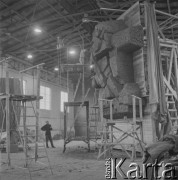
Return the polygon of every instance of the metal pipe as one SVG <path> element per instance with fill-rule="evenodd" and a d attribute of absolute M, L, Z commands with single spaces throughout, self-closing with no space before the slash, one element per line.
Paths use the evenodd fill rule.
<path fill-rule="evenodd" d="M 28 68 L 21 71 L 19 72 L 22 73 L 29 70 L 37 67 L 40 66 L 44 65 L 46 63 L 43 63 L 36 65 Z"/>
<path fill-rule="evenodd" d="M 1 63 L 2 63 L 6 61 L 6 59 L 5 59 L 1 61 L 0 62 Z"/>
<path fill-rule="evenodd" d="M 6 129 L 7 135 L 6 146 L 7 158 L 8 162 L 8 166 L 11 166 L 11 162 L 10 149 L 11 144 L 10 143 L 10 125 L 9 110 L 9 105 L 10 107 L 9 100 L 9 73 L 8 68 L 8 64 L 6 61 L 5 65 L 5 69 L 6 77 L 5 81 L 6 93 L 7 97 L 6 98 L 6 105 L 5 110 L 6 108 L 5 112 L 6 110 Z"/>
<path fill-rule="evenodd" d="M 168 13 L 155 9 L 155 13 L 156 12 L 160 14 L 166 15 L 171 17 L 174 18 L 178 19 L 178 16 L 170 14 L 171 13 Z M 144 6 L 144 4 L 140 3 L 141 6 Z"/>
<path fill-rule="evenodd" d="M 168 13 L 158 10 L 155 9 L 155 12 L 165 15 L 172 17 L 176 19 L 178 19 L 178 16 L 170 14 L 171 13 Z"/>
<path fill-rule="evenodd" d="M 97 100 L 104 101 L 113 101 L 113 99 L 109 100 L 111 99 L 99 99 Z"/>
<path fill-rule="evenodd" d="M 61 64 L 61 66 L 91 66 L 88 64 Z"/>
<path fill-rule="evenodd" d="M 118 9 L 106 8 L 100 8 L 100 10 L 115 11 L 124 12 L 126 11 L 124 10 Z"/>

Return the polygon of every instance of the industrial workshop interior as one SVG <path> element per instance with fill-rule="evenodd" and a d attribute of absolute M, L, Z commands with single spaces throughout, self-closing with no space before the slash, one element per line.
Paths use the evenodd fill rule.
<path fill-rule="evenodd" d="M 0 0 L 0 147 L 0 180 L 65 180 L 144 179 L 153 180 L 178 179 L 178 52 L 178 0 L 172 0 L 42 0 Z"/>

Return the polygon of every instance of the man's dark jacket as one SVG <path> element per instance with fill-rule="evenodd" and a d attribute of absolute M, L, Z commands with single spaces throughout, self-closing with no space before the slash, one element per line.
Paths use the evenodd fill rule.
<path fill-rule="evenodd" d="M 46 135 L 51 135 L 51 132 L 52 128 L 50 124 L 48 124 L 44 125 L 41 129 L 42 131 L 46 131 L 45 134 Z"/>

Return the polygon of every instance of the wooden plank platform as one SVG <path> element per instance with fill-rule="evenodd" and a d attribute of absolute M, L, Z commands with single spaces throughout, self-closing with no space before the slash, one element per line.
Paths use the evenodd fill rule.
<path fill-rule="evenodd" d="M 129 118 L 125 119 L 119 119 L 113 120 L 109 120 L 105 123 L 129 123 L 133 122 L 133 118 Z M 139 122 L 141 123 L 142 122 L 144 121 L 140 118 L 136 118 L 136 122 L 140 123 Z"/>
<path fill-rule="evenodd" d="M 84 65 L 79 63 L 77 64 L 64 64 L 60 65 L 62 66 L 62 72 L 69 72 L 82 73 L 83 71 L 83 67 L 89 67 L 89 64 L 84 64 Z"/>
<path fill-rule="evenodd" d="M 20 95 L 10 94 L 9 96 L 9 100 L 16 101 L 33 101 L 37 100 L 37 96 L 33 95 Z M 6 99 L 4 98 L 8 97 L 8 95 L 4 93 L 1 93 L 0 95 L 0 99 Z M 43 99 L 42 95 L 41 97 L 40 95 L 39 99 Z"/>

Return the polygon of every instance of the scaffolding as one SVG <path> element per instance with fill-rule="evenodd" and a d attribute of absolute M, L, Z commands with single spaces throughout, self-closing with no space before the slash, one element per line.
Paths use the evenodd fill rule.
<path fill-rule="evenodd" d="M 75 100 L 76 95 L 79 88 L 79 86 L 82 80 L 82 99 L 84 99 L 85 93 L 85 67 L 87 67 L 90 65 L 81 64 L 77 63 L 79 64 L 64 64 L 60 65 L 62 66 L 62 71 L 67 73 L 67 90 L 69 94 L 69 73 L 79 73 L 79 76 L 77 84 L 75 89 L 74 96 L 73 100 Z"/>
<path fill-rule="evenodd" d="M 11 166 L 10 149 L 10 127 L 9 110 L 9 78 L 8 63 L 6 59 L 5 59 L 0 62 L 0 63 L 4 69 L 6 79 L 5 80 L 5 93 L 1 93 L 0 96 L 0 100 L 5 99 L 6 108 L 5 109 L 4 114 L 5 112 L 4 116 L 6 124 L 6 131 L 7 135 L 6 140 L 6 146 L 7 158 L 7 162 L 8 166 Z M 1 131 L 1 136 L 2 134 L 2 129 Z M 4 124 L 4 120 L 3 118 L 3 122 Z M 6 117 L 5 115 L 6 113 Z M 1 137 L 0 139 L 1 141 Z"/>
<path fill-rule="evenodd" d="M 66 149 L 66 145 L 72 141 L 83 141 L 88 145 L 88 149 L 90 152 L 90 143 L 89 126 L 89 102 L 87 101 L 83 101 L 85 102 L 65 102 L 64 105 L 64 147 L 63 151 L 64 153 Z M 78 136 L 78 137 L 74 135 L 73 138 L 70 133 L 71 130 L 71 128 L 69 132 L 67 132 L 67 111 L 68 107 L 79 107 L 79 109 L 75 117 L 75 119 L 73 124 L 73 126 L 77 118 L 78 114 L 81 110 L 81 108 L 85 107 L 86 109 L 86 120 L 83 122 L 87 123 L 85 125 L 85 129 L 86 135 L 84 136 Z"/>
<path fill-rule="evenodd" d="M 143 150 L 143 144 L 144 146 L 143 137 L 143 131 L 142 124 L 143 120 L 142 109 L 142 99 L 133 95 L 132 96 L 133 117 L 128 119 L 125 116 L 123 119 L 113 120 L 113 109 L 112 107 L 113 99 L 109 100 L 110 99 L 99 99 L 99 103 L 100 115 L 102 125 L 101 136 L 101 143 L 99 143 L 99 151 L 97 159 L 101 158 L 103 155 L 105 159 L 108 151 L 110 154 L 114 146 L 119 145 L 121 146 L 121 148 L 132 161 L 134 161 L 136 157 L 136 151 L 138 148 L 137 144 L 139 144 L 141 151 L 142 154 Z M 109 102 L 110 110 L 110 115 L 109 119 L 107 119 L 103 118 L 103 102 Z M 132 149 L 132 150 L 125 148 L 121 141 L 123 141 L 130 136 L 133 142 L 128 145 L 131 145 Z M 131 125 L 130 129 L 126 131 L 120 128 L 120 127 L 116 125 L 121 123 L 126 123 Z M 136 116 L 136 107 L 138 103 L 139 108 L 139 117 Z M 117 134 L 118 134 L 121 133 L 118 138 Z M 132 152 L 130 156 L 130 151 Z M 137 104 L 136 102 L 137 100 L 138 102 Z"/>
<path fill-rule="evenodd" d="M 11 141 L 10 132 L 10 127 L 9 108 L 11 103 L 12 105 L 12 110 L 14 114 L 15 120 L 17 124 L 17 130 L 19 135 L 19 139 L 22 146 L 23 146 L 23 150 L 25 155 L 25 162 L 24 167 L 29 169 L 30 176 L 31 178 L 31 173 L 34 172 L 30 170 L 29 167 L 32 161 L 34 160 L 39 163 L 42 164 L 38 159 L 42 157 L 40 157 L 38 151 L 39 151 L 39 147 L 44 149 L 45 150 L 45 154 L 42 158 L 47 158 L 51 172 L 52 174 L 52 171 L 47 153 L 47 152 L 43 142 L 41 146 L 39 146 L 39 103 L 41 98 L 42 100 L 42 97 L 40 97 L 40 74 L 41 68 L 43 64 L 36 65 L 21 71 L 20 70 L 21 82 L 21 92 L 23 92 L 23 75 L 26 71 L 31 70 L 37 69 L 36 78 L 36 94 L 34 95 L 22 95 L 10 94 L 9 89 L 9 74 L 8 63 L 9 62 L 5 61 L 5 70 L 4 68 L 5 73 L 6 91 L 5 93 L 0 94 L 0 100 L 5 100 L 6 102 L 5 110 L 6 124 L 6 131 L 7 133 L 6 144 L 7 162 L 8 166 L 11 166 L 11 162 L 10 139 Z M 15 102 L 19 102 L 19 106 L 21 110 L 20 112 L 20 116 L 19 118 L 15 110 L 14 103 Z M 31 117 L 35 118 L 35 123 L 30 125 L 27 124 L 27 119 L 28 117 L 33 118 Z M 31 127 L 35 128 L 35 133 L 30 135 L 27 129 Z M 29 142 L 29 138 L 32 138 L 35 145 L 30 147 L 28 143 Z M 27 115 L 27 108 L 31 108 L 33 112 L 33 115 Z M 30 154 L 28 150 L 32 150 L 33 147 L 34 149 L 34 155 Z M 22 126 L 18 122 L 18 118 L 23 120 Z M 23 128 L 23 129 L 22 133 L 20 130 L 21 126 Z M 37 102 L 36 103 L 34 108 L 33 102 Z"/>
<path fill-rule="evenodd" d="M 97 105 L 93 106 L 91 106 L 90 109 L 90 119 L 89 117 L 90 121 L 89 119 L 90 134 L 90 140 L 92 140 L 97 143 L 97 140 L 100 139 L 100 135 L 98 131 L 99 131 L 99 127 L 101 120 L 100 122 L 99 106 Z"/>
<path fill-rule="evenodd" d="M 177 134 L 178 124 L 177 104 L 178 98 L 178 65 L 177 61 L 178 51 L 178 43 L 177 43 L 174 41 L 170 40 L 166 40 L 160 39 L 161 56 L 163 72 L 163 79 L 165 87 L 165 97 L 167 105 L 168 114 L 171 124 L 170 122 L 171 128 L 171 134 Z"/>
<path fill-rule="evenodd" d="M 119 144 L 121 147 L 133 161 L 136 155 L 135 151 L 136 147 L 136 142 L 137 140 L 143 152 L 143 131 L 142 127 L 143 119 L 141 112 L 142 112 L 141 98 L 133 96 L 133 118 L 129 119 L 126 118 L 121 120 L 115 121 L 117 120 L 112 120 L 112 100 L 99 100 L 100 108 L 100 115 L 102 122 L 102 137 L 101 135 L 102 140 L 101 145 L 99 151 L 98 158 L 105 156 L 107 151 L 111 151 L 114 145 Z M 171 129 L 171 134 L 175 134 L 178 133 L 178 115 L 177 111 L 178 107 L 177 105 L 178 97 L 178 64 L 177 60 L 178 54 L 178 43 L 172 40 L 166 39 L 164 35 L 161 31 L 161 29 L 168 25 L 169 20 L 177 19 L 178 17 L 161 11 L 155 10 L 156 13 L 165 15 L 170 17 L 161 24 L 163 26 L 158 27 L 159 36 L 159 40 L 161 60 L 161 64 L 163 71 L 163 75 L 162 73 L 164 83 L 162 87 L 165 91 L 165 95 L 167 106 L 168 115 L 168 119 L 170 119 Z M 131 156 L 126 150 L 121 143 L 127 135 L 133 138 L 132 146 L 133 146 Z M 139 11 L 135 11 L 135 13 L 133 9 L 129 11 L 127 15 L 126 11 L 122 18 L 124 19 L 132 18 L 130 22 L 134 24 L 140 23 L 140 17 L 136 19 L 136 13 Z M 103 101 L 108 101 L 110 104 L 110 119 L 103 119 Z M 121 129 L 115 124 L 121 124 L 119 123 L 124 122 L 132 125 L 131 131 L 125 132 Z M 137 100 L 139 101 L 140 117 L 136 117 L 135 106 L 135 101 Z M 114 138 L 114 129 L 116 132 L 123 132 L 123 136 L 119 138 Z M 152 120 L 153 130 L 153 139 L 156 133 L 155 120 Z M 161 136 L 163 135 L 166 128 L 164 124 L 161 124 L 162 128 L 161 129 Z M 143 49 L 143 51 L 148 48 L 148 43 L 145 39 L 145 46 Z M 145 4 L 140 4 L 139 6 L 145 7 Z M 140 129 L 140 136 L 138 136 L 138 129 Z M 147 20 L 143 18 L 144 24 Z M 157 116 L 157 123 L 159 120 Z M 112 141 L 115 140 L 115 142 Z M 150 38 L 152 37 L 147 37 Z"/>

